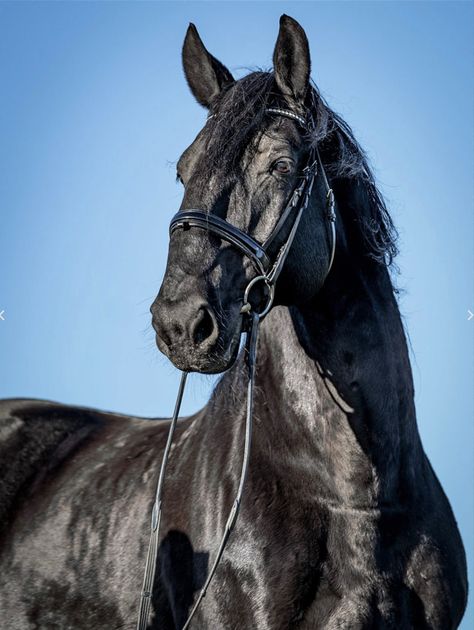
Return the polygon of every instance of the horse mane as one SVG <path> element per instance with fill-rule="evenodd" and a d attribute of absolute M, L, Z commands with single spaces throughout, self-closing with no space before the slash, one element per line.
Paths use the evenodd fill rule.
<path fill-rule="evenodd" d="M 328 106 L 315 84 L 311 82 L 303 113 L 310 122 L 307 138 L 309 146 L 319 148 L 327 174 L 332 179 L 347 181 L 362 185 L 365 190 L 367 202 L 362 213 L 355 217 L 364 246 L 365 254 L 380 263 L 390 267 L 398 252 L 397 243 L 397 232 L 383 198 L 376 185 L 366 154 L 357 141 L 349 125 Z M 208 124 L 207 160 L 218 167 L 238 168 L 239 160 L 259 130 L 265 127 L 267 107 L 288 107 L 278 90 L 272 72 L 255 71 L 225 88 L 214 102 Z"/>

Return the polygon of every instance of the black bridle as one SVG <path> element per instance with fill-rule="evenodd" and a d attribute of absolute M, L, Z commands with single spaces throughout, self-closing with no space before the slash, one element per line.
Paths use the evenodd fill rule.
<path fill-rule="evenodd" d="M 325 213 L 330 229 L 330 255 L 326 277 L 331 269 L 335 254 L 336 240 L 335 222 L 336 218 L 334 196 L 329 184 L 317 147 L 310 154 L 307 166 L 303 170 L 301 183 L 295 188 L 277 223 L 268 238 L 261 244 L 252 237 L 223 219 L 198 209 L 182 210 L 174 216 L 170 224 L 170 236 L 177 230 L 195 228 L 202 229 L 228 242 L 251 261 L 257 273 L 250 281 L 245 290 L 241 312 L 248 324 L 242 328 L 247 331 L 246 345 L 246 361 L 248 372 L 246 424 L 243 460 L 238 489 L 216 556 L 207 578 L 182 629 L 187 630 L 192 619 L 207 591 L 209 585 L 214 575 L 238 515 L 249 464 L 253 414 L 253 395 L 259 322 L 272 307 L 276 282 L 283 268 L 298 228 L 302 215 L 308 206 L 315 179 L 320 171 L 326 188 L 326 204 Z M 176 426 L 188 372 L 183 372 L 163 457 L 152 515 L 151 531 L 137 626 L 137 630 L 147 629 L 157 560 L 163 488 L 167 463 Z M 251 290 L 258 282 L 266 284 L 268 295 L 267 302 L 262 310 L 257 311 L 249 300 Z M 306 130 L 307 126 L 305 119 L 289 110 L 277 108 L 268 108 L 267 113 L 286 117 L 296 121 Z M 270 256 L 269 250 L 292 219 L 291 230 L 274 257 Z"/>
<path fill-rule="evenodd" d="M 171 235 L 179 229 L 200 228 L 228 242 L 251 261 L 258 274 L 248 285 L 244 295 L 243 313 L 251 311 L 248 300 L 250 289 L 258 282 L 264 282 L 268 288 L 269 296 L 266 307 L 259 314 L 261 318 L 266 315 L 272 306 L 276 282 L 281 272 L 297 231 L 301 217 L 308 205 L 315 179 L 320 171 L 326 188 L 327 197 L 326 217 L 330 226 L 331 252 L 326 277 L 329 273 L 334 259 L 336 241 L 335 222 L 336 218 L 333 192 L 329 184 L 317 147 L 311 150 L 307 166 L 303 169 L 301 182 L 294 190 L 270 236 L 261 244 L 252 237 L 224 219 L 198 209 L 191 209 L 180 211 L 172 218 L 169 230 Z M 273 260 L 268 251 L 292 218 L 293 220 L 291 230 Z M 291 111 L 277 108 L 268 108 L 267 113 L 283 116 L 296 121 L 306 130 L 307 126 L 305 119 Z"/>

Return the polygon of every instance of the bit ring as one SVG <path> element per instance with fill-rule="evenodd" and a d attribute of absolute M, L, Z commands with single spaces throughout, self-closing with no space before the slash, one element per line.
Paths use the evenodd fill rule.
<path fill-rule="evenodd" d="M 251 290 L 258 282 L 263 282 L 266 284 L 268 291 L 268 299 L 267 303 L 262 311 L 258 314 L 260 318 L 264 317 L 270 310 L 273 304 L 274 296 L 274 284 L 270 281 L 268 277 L 264 275 L 260 275 L 252 279 L 247 286 L 244 293 L 244 303 L 241 310 L 242 314 L 249 313 L 253 309 L 250 303 L 248 298 Z"/>

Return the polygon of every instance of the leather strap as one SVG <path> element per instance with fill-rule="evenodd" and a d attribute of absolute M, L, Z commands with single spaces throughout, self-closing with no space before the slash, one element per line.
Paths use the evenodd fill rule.
<path fill-rule="evenodd" d="M 190 227 L 196 227 L 204 229 L 237 247 L 241 251 L 249 258 L 257 269 L 259 273 L 265 274 L 271 266 L 270 260 L 262 246 L 253 238 L 228 222 L 212 214 L 206 213 L 200 210 L 191 209 L 178 212 L 172 219 L 170 225 L 170 235 L 179 228 L 186 229 Z"/>

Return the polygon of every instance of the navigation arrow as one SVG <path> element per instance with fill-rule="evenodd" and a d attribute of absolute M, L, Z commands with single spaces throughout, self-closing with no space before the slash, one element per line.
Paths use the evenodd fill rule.
<path fill-rule="evenodd" d="M 468 308 L 468 317 L 468 321 L 472 319 L 474 317 L 474 313 L 470 310 Z M 0 316 L 1 318 L 1 313 Z"/>
<path fill-rule="evenodd" d="M 5 311 L 3 310 L 1 311 L 0 312 L 0 320 L 5 321 L 4 315 Z"/>

